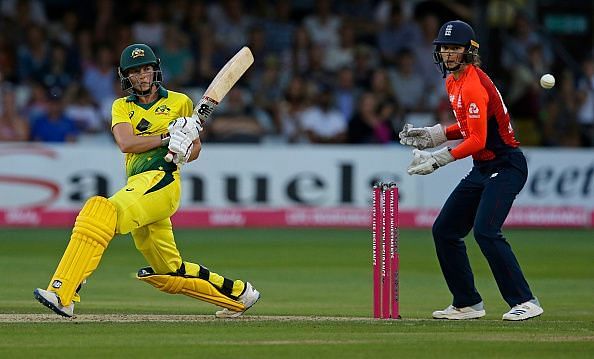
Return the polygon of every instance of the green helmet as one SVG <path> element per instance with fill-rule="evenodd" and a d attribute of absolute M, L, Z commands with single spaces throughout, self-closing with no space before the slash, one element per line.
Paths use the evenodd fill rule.
<path fill-rule="evenodd" d="M 160 68 L 160 60 L 149 46 L 145 44 L 131 44 L 122 51 L 120 59 L 120 64 L 118 68 L 118 73 L 121 81 L 122 89 L 127 92 L 133 91 L 132 85 L 128 77 L 127 71 L 136 67 L 152 64 L 154 67 L 155 75 L 154 82 L 158 84 L 162 81 L 162 74 Z"/>

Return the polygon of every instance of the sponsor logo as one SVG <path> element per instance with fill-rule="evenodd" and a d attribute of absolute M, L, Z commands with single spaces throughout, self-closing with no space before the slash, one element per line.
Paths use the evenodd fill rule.
<path fill-rule="evenodd" d="M 133 119 L 131 118 L 133 117 L 135 112 L 133 111 L 135 110 L 133 110 L 129 112 L 128 115 L 129 119 Z"/>
<path fill-rule="evenodd" d="M 127 188 L 126 191 L 129 192 L 134 191 L 134 188 Z"/>
<path fill-rule="evenodd" d="M 454 26 L 450 24 L 446 26 L 445 33 L 444 35 L 447 36 L 451 36 L 453 27 Z"/>
<path fill-rule="evenodd" d="M 57 289 L 61 288 L 62 284 L 63 283 L 59 280 L 55 280 L 53 281 L 51 286 L 56 289 Z"/>
<path fill-rule="evenodd" d="M 131 57 L 134 59 L 140 57 L 144 57 L 144 50 L 139 48 L 134 48 L 131 53 Z"/>
<path fill-rule="evenodd" d="M 469 118 L 480 118 L 478 106 L 473 102 L 472 104 L 471 102 L 468 108 Z"/>

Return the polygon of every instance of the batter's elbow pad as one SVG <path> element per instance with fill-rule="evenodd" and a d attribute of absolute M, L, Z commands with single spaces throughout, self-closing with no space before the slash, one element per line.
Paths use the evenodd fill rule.
<path fill-rule="evenodd" d="M 71 303 L 75 295 L 76 290 L 80 285 L 97 267 L 104 252 L 114 235 L 117 221 L 117 211 L 114 205 L 104 197 L 95 196 L 89 199 L 84 205 L 76 219 L 70 240 L 61 260 L 48 286 L 48 290 L 56 292 L 62 305 L 66 306 Z"/>
<path fill-rule="evenodd" d="M 196 277 L 192 277 L 174 274 L 155 274 L 151 267 L 139 269 L 137 277 L 140 280 L 148 283 L 160 290 L 167 293 L 174 294 L 181 294 L 223 307 L 235 311 L 244 311 L 245 307 L 243 303 L 234 300 L 224 295 L 213 285 L 207 281 Z"/>

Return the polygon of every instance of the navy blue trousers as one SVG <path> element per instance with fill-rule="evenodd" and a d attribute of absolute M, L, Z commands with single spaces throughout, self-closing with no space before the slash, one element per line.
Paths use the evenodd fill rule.
<path fill-rule="evenodd" d="M 461 308 L 479 303 L 483 300 L 475 287 L 474 279 L 467 254 L 464 239 L 471 229 L 478 244 L 489 265 L 504 300 L 512 306 L 531 300 L 533 296 L 511 247 L 501 232 L 501 228 L 512 206 L 514 200 L 525 184 L 528 172 L 525 158 L 522 152 L 517 149 L 499 157 L 495 161 L 476 162 L 470 173 L 461 181 L 448 198 L 434 224 L 432 229 L 438 260 L 449 289 L 453 296 L 453 306 Z"/>

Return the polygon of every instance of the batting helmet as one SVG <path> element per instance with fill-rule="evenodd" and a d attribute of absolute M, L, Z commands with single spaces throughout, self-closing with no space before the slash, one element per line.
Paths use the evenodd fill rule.
<path fill-rule="evenodd" d="M 120 64 L 117 71 L 121 81 L 122 90 L 129 92 L 133 91 L 133 87 L 128 76 L 128 69 L 146 65 L 153 65 L 153 70 L 155 74 L 153 82 L 159 84 L 163 81 L 162 74 L 160 67 L 160 60 L 149 46 L 145 44 L 132 44 L 123 50 L 120 57 Z"/>
<path fill-rule="evenodd" d="M 446 22 L 440 29 L 437 38 L 432 42 L 435 46 L 433 54 L 434 62 L 439 65 L 445 78 L 446 69 L 440 51 L 441 45 L 457 45 L 466 47 L 462 57 L 462 63 L 473 63 L 477 61 L 478 55 L 479 44 L 476 40 L 476 36 L 474 31 L 470 25 L 460 20 Z"/>

